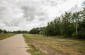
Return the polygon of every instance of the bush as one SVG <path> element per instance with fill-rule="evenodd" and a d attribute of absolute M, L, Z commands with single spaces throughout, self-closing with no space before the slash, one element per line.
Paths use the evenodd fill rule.
<path fill-rule="evenodd" d="M 74 38 L 81 39 L 85 39 L 85 33 L 80 32 L 77 34 L 72 34 L 73 39 Z"/>
<path fill-rule="evenodd" d="M 79 33 L 78 32 L 77 38 L 81 39 L 85 39 L 85 33 L 81 33 L 83 32 Z"/>

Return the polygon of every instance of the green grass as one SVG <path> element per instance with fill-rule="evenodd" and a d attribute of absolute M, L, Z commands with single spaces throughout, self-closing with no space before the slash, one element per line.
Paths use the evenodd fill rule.
<path fill-rule="evenodd" d="M 33 43 L 32 39 L 28 38 L 31 36 L 29 35 L 23 35 L 25 38 L 25 40 L 28 45 L 29 47 L 30 45 L 30 49 L 26 50 L 29 52 L 33 55 L 40 55 L 39 49 L 35 47 L 37 46 L 34 45 L 34 41 Z"/>
<path fill-rule="evenodd" d="M 6 33 L 8 34 L 0 34 L 0 40 L 3 40 L 4 39 L 12 36 L 16 34 Z"/>
<path fill-rule="evenodd" d="M 30 47 L 30 49 L 28 51 L 32 53 L 32 55 L 60 55 L 58 54 L 65 55 L 85 55 L 85 40 L 81 40 L 71 39 L 64 38 L 56 36 L 57 37 L 53 36 L 55 37 L 51 36 L 48 37 L 41 35 L 27 34 L 22 35 L 25 37 L 26 42 Z"/>

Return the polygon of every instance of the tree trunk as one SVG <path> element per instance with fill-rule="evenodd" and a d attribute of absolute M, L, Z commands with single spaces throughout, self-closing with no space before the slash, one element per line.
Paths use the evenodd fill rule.
<path fill-rule="evenodd" d="M 76 37 L 77 39 L 78 29 L 78 20 L 76 20 Z"/>

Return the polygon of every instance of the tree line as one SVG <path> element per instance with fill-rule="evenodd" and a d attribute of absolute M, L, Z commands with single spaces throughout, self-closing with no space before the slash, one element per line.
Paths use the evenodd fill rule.
<path fill-rule="evenodd" d="M 7 33 L 7 31 L 5 30 L 0 29 L 0 33 Z"/>
<path fill-rule="evenodd" d="M 33 29 L 29 31 L 29 33 L 34 34 L 41 34 L 49 36 L 52 36 L 61 35 L 65 37 L 70 37 L 82 39 L 85 39 L 85 9 L 81 10 L 83 11 L 73 12 L 65 12 L 64 15 L 59 16 L 61 17 L 56 17 L 55 20 L 54 20 L 50 22 L 48 22 L 48 25 L 46 27 L 34 28 Z"/>
<path fill-rule="evenodd" d="M 27 31 L 20 31 L 22 30 L 14 31 L 8 31 L 0 29 L 0 34 L 9 33 L 18 33 L 16 34 L 20 33 L 18 34 L 23 33 L 30 33 Z"/>

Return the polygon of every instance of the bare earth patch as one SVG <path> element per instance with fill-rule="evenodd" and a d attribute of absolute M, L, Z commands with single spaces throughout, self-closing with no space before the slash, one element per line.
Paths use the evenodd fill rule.
<path fill-rule="evenodd" d="M 32 55 L 30 53 L 26 52 L 28 47 L 25 42 L 23 37 L 22 34 L 17 34 L 19 35 L 16 35 L 12 37 L 5 39 L 0 41 L 0 55 Z"/>

